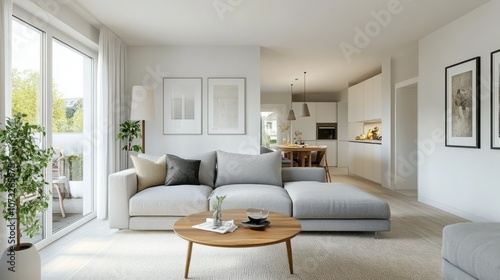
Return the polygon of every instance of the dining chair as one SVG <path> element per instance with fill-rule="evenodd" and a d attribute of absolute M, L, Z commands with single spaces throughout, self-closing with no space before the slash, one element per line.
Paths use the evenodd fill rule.
<path fill-rule="evenodd" d="M 326 179 L 327 183 L 332 181 L 331 176 L 328 165 L 327 156 L 326 157 L 327 151 L 327 147 L 325 146 L 319 146 L 319 148 L 316 152 L 316 157 L 312 159 L 311 163 L 311 167 L 322 167 L 325 169 L 326 175 Z"/>
<path fill-rule="evenodd" d="M 58 195 L 59 205 L 61 211 L 62 217 L 66 217 L 66 214 L 63 202 L 65 196 L 68 189 L 68 179 L 65 175 L 65 159 L 63 149 L 55 149 L 57 158 L 53 161 L 52 168 L 52 186 L 56 191 Z"/>

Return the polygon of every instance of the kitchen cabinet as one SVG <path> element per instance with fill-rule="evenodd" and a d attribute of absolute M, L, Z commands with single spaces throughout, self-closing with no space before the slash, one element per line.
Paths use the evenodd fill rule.
<path fill-rule="evenodd" d="M 363 168 L 364 168 L 364 164 L 363 160 L 364 156 L 364 144 L 361 143 L 351 142 L 349 144 L 349 174 L 352 174 L 358 176 L 363 177 L 364 173 Z"/>
<path fill-rule="evenodd" d="M 319 123 L 336 123 L 337 121 L 337 103 L 335 102 L 317 102 L 316 105 L 316 122 Z"/>
<path fill-rule="evenodd" d="M 356 149 L 356 143 L 350 142 L 348 144 L 348 173 L 351 175 L 357 175 L 356 162 L 355 158 L 356 156 L 356 152 L 355 147 Z"/>
<path fill-rule="evenodd" d="M 302 132 L 302 140 L 317 140 L 316 127 L 316 123 L 337 123 L 337 102 L 306 102 L 308 105 L 310 113 L 310 117 L 300 117 L 303 102 L 293 102 L 292 107 L 295 113 L 296 120 L 292 121 L 292 132 L 295 132 L 297 130 Z"/>
<path fill-rule="evenodd" d="M 348 89 L 348 122 L 360 122 L 381 119 L 381 74 L 373 77 L 353 86 Z"/>
<path fill-rule="evenodd" d="M 342 167 L 344 168 L 349 167 L 349 142 L 346 141 L 342 141 L 338 140 L 337 145 L 337 165 L 338 167 Z"/>
<path fill-rule="evenodd" d="M 302 132 L 302 140 L 316 140 L 316 103 L 312 102 L 305 102 L 308 106 L 310 114 L 310 117 L 300 117 L 302 109 L 303 102 L 295 102 L 291 104 L 295 114 L 296 120 L 292 121 L 292 136 L 295 137 L 294 134 L 295 131 L 299 131 Z"/>
<path fill-rule="evenodd" d="M 337 166 L 337 143 L 339 143 L 335 140 L 319 140 L 315 143 L 319 146 L 326 146 L 327 148 L 327 157 L 328 165 L 331 166 Z"/>
<path fill-rule="evenodd" d="M 372 159 L 373 165 L 372 163 L 373 168 L 372 173 L 373 171 L 373 177 L 372 181 L 373 181 L 380 184 L 381 182 L 382 174 L 381 167 L 382 163 L 381 160 L 382 154 L 381 149 L 381 145 L 372 145 Z"/>
<path fill-rule="evenodd" d="M 359 83 L 356 87 L 355 94 L 355 106 L 354 110 L 355 114 L 355 120 L 356 122 L 363 121 L 364 119 L 364 115 L 363 111 L 364 107 L 364 85 Z"/>
<path fill-rule="evenodd" d="M 374 145 L 368 144 L 360 144 L 363 145 L 363 172 L 362 177 L 363 177 L 369 180 L 373 180 L 373 151 L 372 146 Z"/>
<path fill-rule="evenodd" d="M 356 86 L 352 86 L 348 88 L 348 122 L 354 122 L 355 120 L 356 93 Z"/>
<path fill-rule="evenodd" d="M 349 174 L 355 175 L 373 181 L 377 183 L 381 183 L 381 144 L 376 144 L 357 142 L 349 142 Z"/>
<path fill-rule="evenodd" d="M 378 75 L 372 78 L 372 108 L 373 119 L 381 119 L 382 117 L 382 92 L 381 75 Z"/>
<path fill-rule="evenodd" d="M 362 83 L 363 91 L 363 119 L 361 120 L 369 120 L 373 119 L 373 103 L 372 92 L 373 82 L 372 78 L 370 78 Z"/>

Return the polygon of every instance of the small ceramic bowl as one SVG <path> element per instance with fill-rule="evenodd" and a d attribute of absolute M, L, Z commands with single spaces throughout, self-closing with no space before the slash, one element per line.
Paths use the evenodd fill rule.
<path fill-rule="evenodd" d="M 259 224 L 265 221 L 269 215 L 269 210 L 261 208 L 250 208 L 246 210 L 247 215 L 251 223 L 258 224 Z"/>

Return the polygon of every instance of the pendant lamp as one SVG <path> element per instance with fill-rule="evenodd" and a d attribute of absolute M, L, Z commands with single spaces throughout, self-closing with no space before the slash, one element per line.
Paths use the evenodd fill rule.
<path fill-rule="evenodd" d="M 304 102 L 302 106 L 301 117 L 310 117 L 310 114 L 308 106 L 306 103 L 306 72 L 304 72 Z"/>
<path fill-rule="evenodd" d="M 296 120 L 295 114 L 294 111 L 292 107 L 293 91 L 293 84 L 291 84 L 291 94 L 290 109 L 289 111 L 287 120 L 291 121 L 292 120 Z"/>

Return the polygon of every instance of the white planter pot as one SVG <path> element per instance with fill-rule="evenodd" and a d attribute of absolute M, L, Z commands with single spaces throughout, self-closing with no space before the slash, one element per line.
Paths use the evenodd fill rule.
<path fill-rule="evenodd" d="M 69 181 L 69 187 L 71 194 L 72 197 L 75 198 L 79 198 L 83 197 L 83 181 Z"/>
<path fill-rule="evenodd" d="M 30 279 L 37 280 L 41 279 L 41 262 L 39 254 L 35 246 L 30 243 L 21 243 L 21 251 L 10 251 L 10 246 L 5 249 L 0 259 L 0 273 L 2 280 L 23 280 Z"/>

